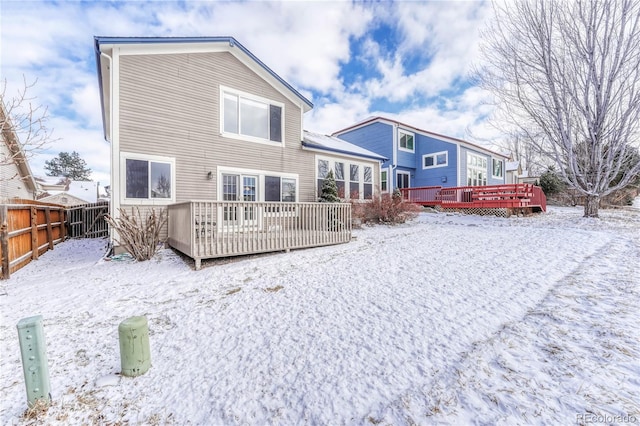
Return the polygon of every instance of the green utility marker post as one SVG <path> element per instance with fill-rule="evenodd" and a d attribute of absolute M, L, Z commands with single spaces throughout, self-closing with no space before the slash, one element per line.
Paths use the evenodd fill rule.
<path fill-rule="evenodd" d="M 28 406 L 32 407 L 39 399 L 47 402 L 51 401 L 48 362 L 46 352 L 46 346 L 42 323 L 42 315 L 21 319 L 17 325 L 25 382 L 28 402 Z"/>
<path fill-rule="evenodd" d="M 150 358 L 148 323 L 145 316 L 135 316 L 125 320 L 118 326 L 120 349 L 122 375 L 132 377 L 138 376 L 147 372 L 151 365 Z"/>

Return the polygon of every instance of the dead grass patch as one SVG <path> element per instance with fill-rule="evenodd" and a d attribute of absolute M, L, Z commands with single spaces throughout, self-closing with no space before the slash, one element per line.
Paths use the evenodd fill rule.
<path fill-rule="evenodd" d="M 227 296 L 237 293 L 241 291 L 241 289 L 240 287 L 229 290 L 224 294 Z"/>
<path fill-rule="evenodd" d="M 36 402 L 23 413 L 22 418 L 24 420 L 36 420 L 40 418 L 46 414 L 51 404 L 50 401 L 43 399 L 37 399 Z"/>

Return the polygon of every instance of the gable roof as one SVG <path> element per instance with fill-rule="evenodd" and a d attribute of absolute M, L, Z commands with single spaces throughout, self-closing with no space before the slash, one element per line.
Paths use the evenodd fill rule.
<path fill-rule="evenodd" d="M 364 148 L 358 146 L 336 137 L 315 133 L 304 130 L 304 138 L 302 142 L 303 147 L 336 153 L 349 155 L 382 161 L 386 161 L 387 158 Z"/>
<path fill-rule="evenodd" d="M 20 179 L 33 193 L 37 192 L 37 185 L 35 179 L 31 170 L 25 154 L 23 150 L 11 119 L 6 110 L 3 99 L 0 96 L 0 122 L 2 125 L 1 134 L 2 132 L 2 140 L 4 141 L 13 161 L 17 167 L 20 175 Z"/>
<path fill-rule="evenodd" d="M 228 52 L 250 68 L 287 97 L 298 100 L 304 113 L 311 110 L 314 104 L 310 101 L 283 79 L 234 38 L 229 36 L 201 37 L 122 37 L 94 36 L 94 42 L 103 120 L 103 129 L 105 137 L 107 136 L 107 121 L 105 113 L 105 90 L 104 84 L 111 84 L 103 78 L 102 55 L 112 58 L 105 52 L 111 52 L 113 47 L 117 45 L 122 46 L 136 47 L 147 52 L 160 51 L 161 48 L 173 45 L 179 50 L 187 45 L 197 45 L 202 52 Z M 107 67 L 112 66 L 109 62 Z"/>
<path fill-rule="evenodd" d="M 438 139 L 459 144 L 474 149 L 481 150 L 506 159 L 508 155 L 503 154 L 470 142 L 461 139 L 440 134 L 426 130 L 392 119 L 380 116 L 373 116 L 350 126 L 332 133 L 332 136 L 336 136 L 376 122 L 385 122 L 388 124 L 394 124 L 400 127 Z"/>

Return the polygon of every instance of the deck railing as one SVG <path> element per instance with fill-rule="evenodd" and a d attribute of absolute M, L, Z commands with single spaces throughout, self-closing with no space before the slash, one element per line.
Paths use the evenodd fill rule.
<path fill-rule="evenodd" d="M 201 259 L 242 255 L 343 243 L 351 241 L 351 205 L 346 203 L 308 203 L 189 201 L 170 205 L 168 209 L 168 244 L 195 260 L 196 269 L 200 269 Z"/>
<path fill-rule="evenodd" d="M 403 188 L 401 191 L 405 200 L 419 204 L 432 206 L 439 205 L 446 208 L 537 208 L 546 212 L 546 198 L 540 187 L 529 184 L 506 184 L 502 185 L 451 187 L 446 188 L 434 187 Z"/>
<path fill-rule="evenodd" d="M 407 188 L 400 189 L 404 200 L 411 202 L 415 202 L 424 205 L 436 205 L 440 204 L 438 197 L 442 188 L 441 186 L 431 186 L 427 187 Z"/>

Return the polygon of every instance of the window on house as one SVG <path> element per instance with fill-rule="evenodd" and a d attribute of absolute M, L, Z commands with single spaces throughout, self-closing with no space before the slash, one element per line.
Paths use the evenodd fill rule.
<path fill-rule="evenodd" d="M 364 199 L 371 199 L 373 194 L 373 168 L 366 166 L 363 169 L 364 173 L 363 178 L 364 183 L 363 186 L 363 193 Z"/>
<path fill-rule="evenodd" d="M 239 175 L 231 175 L 225 174 L 222 176 L 223 180 L 223 190 L 222 197 L 223 201 L 239 201 L 238 188 Z"/>
<path fill-rule="evenodd" d="M 265 176 L 265 201 L 270 202 L 296 202 L 296 179 L 286 178 L 275 176 Z"/>
<path fill-rule="evenodd" d="M 359 180 L 360 182 L 359 175 L 359 165 L 350 164 L 350 186 L 349 191 L 351 199 L 359 199 Z"/>
<path fill-rule="evenodd" d="M 396 173 L 397 183 L 397 187 L 401 189 L 404 188 L 409 188 L 410 184 L 410 174 L 407 172 L 403 172 L 399 171 L 397 172 Z"/>
<path fill-rule="evenodd" d="M 503 161 L 495 159 L 492 159 L 492 177 L 497 178 L 503 178 L 504 174 L 503 173 Z"/>
<path fill-rule="evenodd" d="M 228 89 L 223 89 L 223 119 L 220 121 L 224 124 L 222 131 L 228 135 L 233 135 L 244 136 L 255 139 L 276 142 L 282 142 L 282 127 L 283 121 L 282 117 L 283 105 L 273 101 L 244 94 Z"/>
<path fill-rule="evenodd" d="M 329 171 L 329 161 L 319 159 L 317 164 L 318 168 L 317 173 L 317 184 L 318 196 L 320 196 L 324 180 L 327 176 Z"/>
<path fill-rule="evenodd" d="M 123 168 L 125 190 L 124 193 L 125 199 L 137 200 L 141 201 L 148 200 L 163 200 L 170 201 L 174 199 L 173 188 L 172 190 L 173 177 L 174 160 L 169 158 L 122 153 L 121 155 Z"/>
<path fill-rule="evenodd" d="M 398 133 L 399 145 L 400 149 L 412 152 L 414 152 L 414 134 L 401 130 L 399 130 Z"/>
<path fill-rule="evenodd" d="M 344 163 L 340 162 L 336 162 L 335 165 L 335 174 L 334 172 L 338 193 L 338 197 L 345 198 L 345 190 L 344 167 Z"/>
<path fill-rule="evenodd" d="M 435 153 L 423 155 L 423 169 L 433 168 L 438 167 L 443 167 L 448 165 L 448 153 L 449 152 L 445 151 Z"/>
<path fill-rule="evenodd" d="M 487 158 L 485 157 L 469 153 L 467 155 L 467 186 L 487 186 Z"/>
<path fill-rule="evenodd" d="M 381 171 L 380 180 L 381 191 L 383 192 L 387 192 L 388 190 L 388 173 L 386 170 L 382 170 L 384 171 Z"/>

